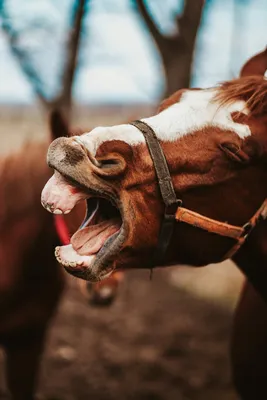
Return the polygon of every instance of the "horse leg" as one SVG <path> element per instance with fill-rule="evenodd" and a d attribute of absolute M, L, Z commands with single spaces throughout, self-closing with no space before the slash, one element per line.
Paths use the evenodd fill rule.
<path fill-rule="evenodd" d="M 17 335 L 10 340 L 5 344 L 6 360 L 6 365 L 7 385 L 10 392 L 12 400 L 34 400 L 34 394 L 37 382 L 40 359 L 43 351 L 45 334 L 45 327 L 41 329 L 39 328 L 30 332 L 24 333 L 21 335 Z"/>
<path fill-rule="evenodd" d="M 267 370 L 266 366 L 267 358 L 267 305 L 260 296 L 249 283 L 246 283 L 235 314 L 231 347 L 231 351 L 233 378 L 235 386 L 242 399 L 244 400 L 267 399 Z"/>
<path fill-rule="evenodd" d="M 113 273 L 107 278 L 97 283 L 92 284 L 92 283 L 81 280 L 79 282 L 80 288 L 87 301 L 94 306 L 106 306 L 111 305 L 117 296 L 118 291 L 124 277 L 124 272 L 118 271 Z"/>

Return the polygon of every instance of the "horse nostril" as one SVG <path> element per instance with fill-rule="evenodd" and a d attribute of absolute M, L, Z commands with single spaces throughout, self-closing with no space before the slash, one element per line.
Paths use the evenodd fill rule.
<path fill-rule="evenodd" d="M 79 145 L 82 149 L 86 155 L 87 157 L 93 165 L 97 167 L 101 167 L 101 163 L 97 161 L 97 160 L 91 153 L 87 148 L 85 144 L 82 139 L 78 136 L 73 137 L 75 145 Z"/>
<path fill-rule="evenodd" d="M 73 143 L 74 145 L 79 147 L 84 153 L 88 156 L 89 153 L 84 143 L 80 137 L 79 136 L 75 136 L 73 139 Z"/>
<path fill-rule="evenodd" d="M 79 148 L 81 148 L 83 152 L 85 152 L 86 155 L 89 156 L 89 152 L 81 138 L 79 136 L 75 136 L 73 139 L 73 143 L 75 146 L 79 146 Z"/>

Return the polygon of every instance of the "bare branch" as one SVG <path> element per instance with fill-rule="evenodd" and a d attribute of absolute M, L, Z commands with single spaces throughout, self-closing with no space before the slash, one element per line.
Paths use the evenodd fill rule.
<path fill-rule="evenodd" d="M 74 1 L 74 5 L 73 5 L 71 26 L 69 36 L 66 47 L 66 58 L 62 74 L 61 83 L 62 90 L 59 98 L 65 106 L 69 107 L 71 102 L 71 96 L 73 84 L 74 77 L 77 63 L 79 48 L 80 41 L 82 30 L 82 26 L 83 22 L 86 12 L 85 12 L 89 2 L 88 0 L 81 0 L 77 1 Z"/>
<path fill-rule="evenodd" d="M 2 27 L 3 31 L 4 31 L 9 42 L 10 48 L 13 54 L 20 64 L 21 67 L 26 76 L 31 83 L 36 94 L 39 99 L 44 106 L 48 106 L 48 102 L 45 96 L 43 89 L 43 85 L 39 77 L 37 71 L 33 67 L 25 52 L 19 49 L 17 45 L 18 36 L 16 32 L 13 28 L 9 21 L 10 20 L 4 9 L 4 1 L 2 1 L 1 5 Z"/>
<path fill-rule="evenodd" d="M 183 13 L 181 17 L 176 19 L 179 27 L 179 35 L 185 45 L 190 47 L 191 49 L 194 44 L 198 29 L 200 21 L 205 0 L 186 0 Z"/>
<path fill-rule="evenodd" d="M 85 14 L 85 10 L 90 0 L 73 0 L 72 12 L 68 36 L 68 40 L 66 42 L 66 47 L 65 51 L 66 57 L 62 70 L 59 93 L 52 100 L 48 100 L 45 93 L 45 86 L 41 79 L 39 74 L 32 63 L 29 54 L 23 49 L 21 49 L 18 43 L 19 38 L 19 34 L 12 25 L 11 20 L 4 6 L 4 0 L 0 0 L 0 14 L 2 18 L 2 27 L 7 37 L 12 52 L 19 62 L 20 66 L 31 84 L 37 96 L 45 108 L 49 110 L 56 108 L 61 109 L 67 118 L 69 118 L 69 111 L 71 104 L 71 95 L 74 76 L 77 62 L 83 19 Z"/>
<path fill-rule="evenodd" d="M 136 0 L 136 3 L 138 7 L 139 11 L 143 18 L 145 22 L 157 45 L 160 45 L 164 40 L 165 42 L 165 37 L 161 34 L 155 23 L 153 19 L 149 13 L 146 5 L 144 0 Z"/>
<path fill-rule="evenodd" d="M 155 41 L 161 55 L 166 77 L 166 84 L 167 86 L 165 95 L 171 94 L 180 88 L 189 86 L 191 73 L 191 66 L 196 36 L 202 13 L 202 11 L 205 0 L 185 0 L 184 12 L 180 18 L 177 18 L 177 26 L 178 24 L 177 34 L 170 36 L 165 36 L 160 33 L 153 20 L 146 8 L 144 0 L 136 0 L 140 11 Z"/>

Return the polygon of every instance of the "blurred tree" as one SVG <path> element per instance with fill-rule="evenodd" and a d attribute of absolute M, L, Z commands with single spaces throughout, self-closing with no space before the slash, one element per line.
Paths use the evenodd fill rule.
<path fill-rule="evenodd" d="M 180 88 L 188 87 L 190 83 L 191 71 L 191 67 L 197 33 L 201 18 L 203 8 L 205 0 L 184 0 L 184 7 L 181 16 L 176 16 L 176 33 L 170 36 L 165 35 L 161 33 L 151 14 L 149 7 L 149 2 L 144 0 L 135 0 L 139 11 L 143 18 L 156 44 L 161 55 L 166 77 L 166 88 L 165 95 L 168 96 Z"/>
<path fill-rule="evenodd" d="M 65 39 L 61 43 L 64 48 L 60 52 L 60 57 L 65 59 L 58 63 L 60 70 L 57 82 L 57 87 L 52 96 L 48 93 L 49 81 L 49 75 L 54 73 L 52 66 L 55 60 L 42 60 L 40 54 L 32 43 L 36 39 L 38 47 L 43 46 L 49 39 L 55 42 L 53 22 L 51 24 L 51 15 L 48 21 L 40 12 L 36 15 L 37 9 L 30 9 L 23 23 L 18 22 L 19 18 L 13 18 L 15 6 L 13 3 L 13 10 L 8 0 L 0 0 L 0 8 L 1 26 L 6 35 L 12 52 L 19 62 L 22 69 L 32 86 L 34 91 L 44 107 L 48 112 L 55 108 L 59 109 L 63 112 L 66 119 L 69 120 L 72 100 L 72 88 L 77 64 L 80 40 L 82 32 L 83 21 L 89 5 L 89 0 L 74 0 L 71 9 L 71 15 Z M 56 58 L 56 54 L 52 54 L 53 58 Z M 47 70 L 42 72 L 42 67 Z M 41 74 L 45 75 L 45 80 Z M 47 58 L 47 54 L 43 57 Z M 54 53 L 56 48 L 53 48 Z"/>

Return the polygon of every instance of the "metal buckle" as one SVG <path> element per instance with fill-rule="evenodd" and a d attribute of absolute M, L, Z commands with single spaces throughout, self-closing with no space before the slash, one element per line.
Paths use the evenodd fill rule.
<path fill-rule="evenodd" d="M 178 199 L 173 203 L 165 206 L 164 216 L 164 220 L 166 217 L 166 219 L 175 218 L 175 215 L 178 208 L 182 206 L 182 200 Z"/>
<path fill-rule="evenodd" d="M 182 205 L 182 201 L 178 199 L 169 205 L 165 206 L 164 216 L 161 224 L 160 231 L 158 239 L 158 244 L 154 259 L 153 266 L 157 266 L 160 265 L 169 246 L 173 233 L 176 221 L 175 217 L 178 207 Z"/>

